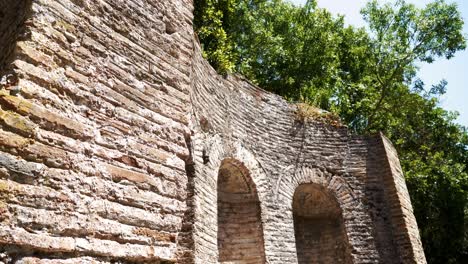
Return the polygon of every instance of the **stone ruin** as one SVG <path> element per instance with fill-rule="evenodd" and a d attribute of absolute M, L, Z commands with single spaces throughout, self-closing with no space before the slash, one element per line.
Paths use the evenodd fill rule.
<path fill-rule="evenodd" d="M 396 151 L 383 135 L 368 137 L 351 135 L 345 127 L 298 118 L 296 106 L 251 84 L 240 76 L 219 76 L 201 56 L 201 49 L 193 30 L 193 1 L 187 0 L 0 0 L 0 67 L 3 78 L 0 93 L 0 263 L 201 263 L 426 263 L 410 200 Z"/>

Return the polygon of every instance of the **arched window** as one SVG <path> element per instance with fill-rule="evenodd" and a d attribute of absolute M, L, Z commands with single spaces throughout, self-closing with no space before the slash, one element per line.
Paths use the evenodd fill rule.
<path fill-rule="evenodd" d="M 293 200 L 293 211 L 297 256 L 299 264 L 320 263 L 352 263 L 349 252 L 347 239 L 345 233 L 341 210 L 337 201 L 333 195 L 324 187 L 317 184 L 303 184 L 296 189 Z"/>
<path fill-rule="evenodd" d="M 233 159 L 227 159 L 222 162 L 219 170 L 218 179 L 218 241 L 219 263 L 265 263 L 263 236 L 263 232 L 261 222 L 261 217 L 260 204 L 255 186 L 249 172 L 241 162 Z"/>

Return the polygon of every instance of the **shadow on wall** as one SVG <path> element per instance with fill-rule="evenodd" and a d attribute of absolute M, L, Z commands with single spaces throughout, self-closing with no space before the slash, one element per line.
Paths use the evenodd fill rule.
<path fill-rule="evenodd" d="M 296 189 L 293 200 L 293 209 L 297 256 L 299 264 L 314 263 L 352 263 L 348 248 L 349 248 L 340 207 L 334 196 L 324 187 L 317 184 L 303 184 Z"/>
<path fill-rule="evenodd" d="M 260 206 L 256 188 L 247 168 L 239 161 L 232 159 L 225 159 L 221 164 L 218 177 L 218 250 L 220 263 L 265 263 L 264 245 Z"/>
<path fill-rule="evenodd" d="M 11 71 L 10 65 L 15 51 L 17 41 L 25 40 L 30 38 L 30 33 L 27 29 L 26 22 L 31 13 L 32 0 L 0 0 L 0 75 L 2 76 Z"/>

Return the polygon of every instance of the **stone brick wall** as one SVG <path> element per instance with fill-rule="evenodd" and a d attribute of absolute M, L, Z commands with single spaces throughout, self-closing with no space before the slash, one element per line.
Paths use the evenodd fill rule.
<path fill-rule="evenodd" d="M 415 261 L 419 263 L 425 261 L 425 257 L 420 238 L 415 217 L 414 218 L 413 210 L 409 194 L 405 182 L 404 177 L 396 151 L 392 144 L 385 136 L 381 135 L 380 140 L 385 152 L 385 162 L 388 167 L 384 176 L 384 183 L 387 187 L 386 192 L 386 199 L 390 201 L 388 209 L 391 219 L 393 234 L 393 238 L 397 247 L 397 251 L 404 263 L 409 263 Z"/>
<path fill-rule="evenodd" d="M 216 230 L 210 219 L 216 219 L 216 198 L 208 195 L 216 185 L 217 171 L 223 158 L 233 158 L 247 165 L 258 191 L 263 226 L 266 260 L 270 263 L 294 263 L 298 261 L 294 235 L 293 195 L 300 185 L 313 183 L 327 189 L 336 199 L 341 209 L 349 256 L 343 260 L 355 263 L 425 263 L 425 258 L 403 258 L 404 253 L 399 252 L 396 233 L 417 233 L 415 222 L 400 225 L 392 224 L 392 218 L 402 219 L 401 215 L 392 215 L 391 208 L 399 206 L 399 200 L 388 194 L 396 187 L 393 181 L 381 181 L 385 176 L 393 180 L 381 135 L 368 138 L 351 136 L 344 127 L 334 127 L 312 121 L 304 123 L 297 119 L 295 106 L 288 104 L 279 97 L 262 91 L 239 76 L 229 76 L 225 78 L 218 76 L 200 56 L 196 45 L 195 50 L 192 99 L 194 112 L 192 119 L 194 134 L 193 147 L 195 170 L 194 191 L 203 195 L 194 197 L 201 200 L 195 205 L 195 226 L 194 235 L 196 260 L 200 263 L 216 260 L 216 240 L 206 239 L 207 234 L 214 235 Z M 421 249 L 420 241 L 414 240 L 406 244 L 404 251 L 408 253 Z M 400 170 L 399 164 L 392 164 Z M 402 184 L 400 176 L 398 184 Z"/>
<path fill-rule="evenodd" d="M 2 0 L 1 63 L 10 62 L 2 71 L 19 77 L 20 94 L 12 97 L 6 88 L 0 90 L 0 196 L 1 206 L 0 243 L 0 261 L 24 263 L 34 262 L 45 263 L 45 259 L 64 260 L 80 263 L 88 261 L 88 257 L 100 262 L 153 262 L 159 260 L 175 261 L 178 255 L 184 252 L 181 229 L 187 206 L 187 176 L 184 162 L 189 154 L 184 138 L 189 134 L 188 119 L 192 47 L 192 2 L 182 1 L 94 1 L 78 0 L 50 1 L 46 0 L 28 1 Z"/>
<path fill-rule="evenodd" d="M 184 263 L 301 263 L 301 238 L 294 233 L 305 226 L 295 212 L 302 210 L 329 217 L 323 224 L 323 236 L 308 228 L 298 232 L 310 243 L 309 234 L 326 253 L 338 245 L 346 253 L 333 259 L 329 253 L 325 263 L 425 263 L 417 227 L 396 152 L 382 135 L 366 138 L 351 136 L 345 128 L 297 119 L 296 108 L 278 96 L 265 92 L 239 76 L 220 77 L 203 58 L 192 27 L 192 0 L 157 1 L 153 0 L 0 0 L 0 72 L 11 80 L 3 83 L 0 90 L 0 263 Z M 296 190 L 310 184 L 319 187 L 333 203 L 320 207 L 315 204 L 316 199 L 293 205 Z M 238 169 L 243 176 L 226 176 L 226 161 Z M 229 231 L 229 226 L 236 226 L 236 232 Z"/>

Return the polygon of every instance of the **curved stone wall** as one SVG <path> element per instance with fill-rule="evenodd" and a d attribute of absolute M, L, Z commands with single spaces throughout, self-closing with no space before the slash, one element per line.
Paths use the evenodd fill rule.
<path fill-rule="evenodd" d="M 195 226 L 201 225 L 194 230 L 196 263 L 202 263 L 216 260 L 216 241 L 203 238 L 207 233 L 211 237 L 215 232 L 206 230 L 212 219 L 217 219 L 214 199 L 207 202 L 205 194 L 211 193 L 216 186 L 215 173 L 221 159 L 236 156 L 239 149 L 245 149 L 261 172 L 251 174 L 254 182 L 259 181 L 258 194 L 261 202 L 266 262 L 271 263 L 298 263 L 294 235 L 294 222 L 292 206 L 294 193 L 298 185 L 310 183 L 320 184 L 332 192 L 341 206 L 347 250 L 350 256 L 346 261 L 354 263 L 425 263 L 424 256 L 417 232 L 417 226 L 411 212 L 404 209 L 411 207 L 405 185 L 402 181 L 401 168 L 389 159 L 396 153 L 382 134 L 367 138 L 351 136 L 345 127 L 335 127 L 313 121 L 304 123 L 297 119 L 295 105 L 289 104 L 279 97 L 259 89 L 240 76 L 219 76 L 200 56 L 199 46 L 195 45 L 192 81 L 192 119 L 194 162 L 196 168 L 194 190 L 204 194 L 197 199 L 204 200 L 194 207 L 195 217 L 198 211 L 203 217 L 195 218 Z M 397 212 L 390 208 L 403 208 Z M 397 232 L 407 236 L 394 236 Z M 410 220 L 403 224 L 402 219 Z"/>
<path fill-rule="evenodd" d="M 203 58 L 192 27 L 193 5 L 192 0 L 22 0 L 16 1 L 0 0 L 0 73 L 14 81 L 3 81 L 0 87 L 0 263 L 216 263 L 224 258 L 219 253 L 219 219 L 223 214 L 219 209 L 219 170 L 225 160 L 235 160 L 245 168 L 256 191 L 255 230 L 263 234 L 261 263 L 298 263 L 293 208 L 294 192 L 302 184 L 317 184 L 328 190 L 336 199 L 342 214 L 346 250 L 352 263 L 425 263 L 424 257 L 409 197 L 395 150 L 383 135 L 366 138 L 350 136 L 346 128 L 297 120 L 296 108 L 278 96 L 265 92 L 239 76 L 219 76 Z M 261 240 L 256 234 L 256 245 Z"/>

